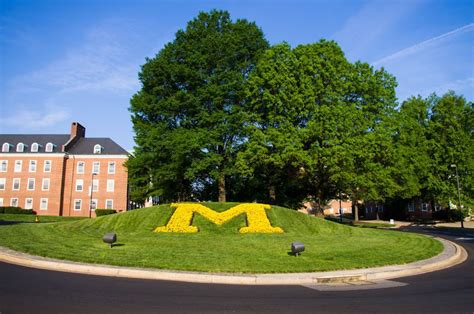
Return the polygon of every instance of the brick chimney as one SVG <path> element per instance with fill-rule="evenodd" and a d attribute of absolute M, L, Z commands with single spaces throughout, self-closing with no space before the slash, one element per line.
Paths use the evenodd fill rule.
<path fill-rule="evenodd" d="M 68 142 L 63 145 L 62 146 L 62 152 L 67 152 L 71 146 L 72 147 L 80 138 L 85 138 L 85 127 L 81 125 L 81 124 L 77 122 L 73 122 L 71 126 L 70 138 L 69 138 Z"/>
<path fill-rule="evenodd" d="M 81 125 L 81 124 L 77 122 L 73 122 L 71 126 L 70 139 L 77 137 L 81 137 L 84 138 L 85 136 L 85 127 Z"/>

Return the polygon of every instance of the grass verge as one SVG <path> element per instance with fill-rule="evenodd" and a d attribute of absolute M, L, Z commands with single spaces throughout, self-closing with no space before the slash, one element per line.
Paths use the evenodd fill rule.
<path fill-rule="evenodd" d="M 408 263 L 434 256 L 442 251 L 442 243 L 426 236 L 393 231 L 353 227 L 335 223 L 276 206 L 267 211 L 271 223 L 284 229 L 284 234 L 239 234 L 238 229 L 246 225 L 245 215 L 241 215 L 221 226 L 215 225 L 199 215 L 194 216 L 193 225 L 198 226 L 201 232 L 192 234 L 154 233 L 155 228 L 166 224 L 174 210 L 167 205 L 159 206 L 96 218 L 70 222 L 66 221 L 48 224 L 22 224 L 0 225 L 0 245 L 31 254 L 75 261 L 115 265 L 165 269 L 217 272 L 248 273 L 277 273 L 323 271 L 362 268 Z M 101 241 L 103 234 L 112 231 L 117 232 L 118 244 L 111 249 Z M 302 241 L 307 249 L 302 255 L 295 257 L 289 254 L 292 241 Z M 231 203 L 206 203 L 205 205 L 216 211 L 224 211 L 236 205 Z"/>

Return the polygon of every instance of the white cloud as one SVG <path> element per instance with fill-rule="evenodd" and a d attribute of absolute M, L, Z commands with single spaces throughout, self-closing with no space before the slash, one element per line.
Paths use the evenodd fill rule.
<path fill-rule="evenodd" d="M 443 34 L 421 42 L 407 48 L 401 50 L 390 55 L 380 59 L 372 63 L 373 66 L 378 66 L 401 58 L 405 57 L 409 55 L 418 53 L 432 46 L 440 44 L 444 40 L 457 35 L 467 32 L 474 31 L 474 23 L 469 24 L 464 26 Z"/>
<path fill-rule="evenodd" d="M 46 128 L 64 121 L 70 117 L 70 113 L 62 108 L 54 107 L 50 107 L 42 111 L 21 110 L 5 118 L 0 118 L 0 124 L 8 127 L 15 128 L 23 130 L 29 130 Z"/>

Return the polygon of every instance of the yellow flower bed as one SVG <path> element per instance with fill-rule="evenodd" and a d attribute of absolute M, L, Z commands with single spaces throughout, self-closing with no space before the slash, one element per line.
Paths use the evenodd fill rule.
<path fill-rule="evenodd" d="M 247 217 L 247 227 L 244 227 L 239 230 L 240 233 L 283 233 L 282 229 L 278 227 L 272 227 L 264 209 L 269 209 L 271 205 L 252 203 L 240 204 L 226 211 L 219 213 L 200 204 L 182 203 L 174 203 L 170 205 L 176 209 L 166 226 L 156 228 L 154 232 L 167 232 L 190 233 L 195 233 L 199 231 L 197 227 L 191 225 L 194 213 L 197 213 L 204 217 L 215 224 L 220 225 L 236 217 L 241 214 L 245 213 Z"/>

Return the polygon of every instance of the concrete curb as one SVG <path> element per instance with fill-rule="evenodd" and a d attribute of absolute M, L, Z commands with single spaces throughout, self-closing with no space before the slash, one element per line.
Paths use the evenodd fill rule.
<path fill-rule="evenodd" d="M 429 259 L 408 264 L 362 269 L 326 272 L 279 274 L 244 274 L 240 275 L 159 270 L 79 263 L 35 256 L 0 247 L 0 261 L 13 264 L 34 268 L 74 273 L 115 277 L 121 277 L 142 279 L 163 280 L 200 283 L 247 285 L 297 285 L 345 283 L 355 281 L 390 279 L 421 274 L 444 269 L 464 262 L 467 258 L 467 253 L 464 248 L 450 241 L 439 238 L 434 238 L 443 243 L 444 248 L 443 252 L 436 256 Z"/>

